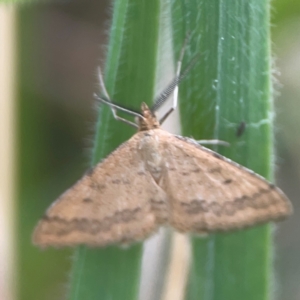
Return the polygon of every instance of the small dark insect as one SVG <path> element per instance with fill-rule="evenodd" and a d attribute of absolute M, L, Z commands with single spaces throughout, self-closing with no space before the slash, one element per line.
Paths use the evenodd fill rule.
<path fill-rule="evenodd" d="M 242 123 L 241 121 L 236 131 L 236 136 L 238 137 L 242 136 L 246 129 L 246 124 L 243 120 Z"/>

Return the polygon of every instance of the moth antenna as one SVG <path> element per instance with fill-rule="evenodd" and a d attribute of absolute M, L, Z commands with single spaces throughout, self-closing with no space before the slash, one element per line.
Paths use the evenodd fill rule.
<path fill-rule="evenodd" d="M 151 109 L 152 113 L 158 110 L 172 93 L 176 88 L 180 82 L 184 79 L 191 69 L 194 67 L 200 56 L 200 54 L 195 55 L 183 72 L 175 77 L 160 95 L 156 98 L 154 102 L 155 102 Z M 170 113 L 168 111 L 167 116 L 162 117 L 162 121 L 164 121 L 169 114 L 176 108 L 177 105 L 177 99 L 175 104 L 176 104 L 175 108 L 174 108 L 174 104 Z M 179 63 L 177 64 L 181 66 L 181 62 L 177 62 Z"/>
<path fill-rule="evenodd" d="M 105 97 L 111 102 L 111 100 L 106 88 L 103 78 L 102 73 L 100 66 L 99 65 L 97 69 L 98 73 L 98 76 L 101 89 Z"/>
<path fill-rule="evenodd" d="M 139 113 L 132 110 L 130 110 L 119 105 L 115 104 L 109 100 L 105 99 L 106 98 L 101 97 L 95 93 L 94 92 L 94 96 L 95 100 L 96 100 L 109 106 L 112 108 L 112 111 L 116 111 L 116 109 L 123 111 L 133 116 L 140 118 L 145 119 L 143 115 Z M 115 119 L 121 121 L 130 125 L 136 128 L 138 128 L 138 126 L 137 124 L 125 119 L 120 117 L 116 115 Z"/>

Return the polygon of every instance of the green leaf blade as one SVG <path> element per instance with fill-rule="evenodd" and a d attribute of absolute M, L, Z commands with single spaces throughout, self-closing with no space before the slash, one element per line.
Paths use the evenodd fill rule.
<path fill-rule="evenodd" d="M 191 74 L 180 87 L 180 106 L 183 135 L 192 136 L 196 139 L 216 138 L 230 143 L 230 148 L 214 147 L 220 153 L 270 179 L 272 172 L 272 119 L 272 100 L 270 74 L 269 1 L 241 1 L 235 2 L 221 1 L 186 1 L 173 0 L 174 47 L 178 56 L 180 47 L 179 42 L 189 31 L 191 33 L 190 44 L 187 51 L 186 62 L 197 52 L 201 53 L 201 57 Z M 224 299 L 269 299 L 271 274 L 271 232 L 269 224 L 234 233 L 213 235 L 203 239 L 193 238 L 193 263 L 187 293 L 187 299 L 219 300 Z M 245 122 L 246 130 L 240 137 L 236 134 L 240 123 Z"/>

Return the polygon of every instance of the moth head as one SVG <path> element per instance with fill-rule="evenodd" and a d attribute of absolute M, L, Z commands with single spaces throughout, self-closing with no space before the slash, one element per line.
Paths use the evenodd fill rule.
<path fill-rule="evenodd" d="M 138 119 L 139 131 L 143 131 L 148 130 L 155 129 L 160 127 L 160 125 L 155 115 L 149 108 L 146 103 L 143 102 L 141 105 L 141 115 L 144 117 L 139 117 Z"/>

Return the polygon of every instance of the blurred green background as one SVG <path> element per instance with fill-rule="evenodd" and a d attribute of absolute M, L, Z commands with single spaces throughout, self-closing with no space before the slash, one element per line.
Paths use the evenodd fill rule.
<path fill-rule="evenodd" d="M 18 88 L 18 177 L 19 191 L 17 201 L 17 245 L 19 288 L 19 300 L 48 300 L 64 298 L 72 256 L 72 250 L 57 250 L 53 249 L 42 251 L 31 245 L 31 233 L 37 221 L 51 202 L 78 179 L 89 166 L 96 118 L 96 106 L 91 95 L 97 88 L 96 65 L 103 64 L 111 13 L 111 3 L 107 0 L 76 0 L 71 2 L 61 1 L 53 3 L 33 4 L 20 7 L 17 14 L 18 30 L 19 81 Z M 298 195 L 300 194 L 300 133 L 300 2 L 289 0 L 273 0 L 272 5 L 272 33 L 274 60 L 274 81 L 276 92 L 275 104 L 276 108 L 275 124 L 277 153 L 275 159 L 277 169 L 276 176 L 278 185 L 284 190 L 294 204 L 295 213 L 289 220 L 280 224 L 276 230 L 275 265 L 275 276 L 280 284 L 274 289 L 278 299 L 293 300 L 300 299 L 300 236 L 299 232 L 300 220 Z"/>

